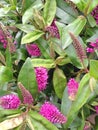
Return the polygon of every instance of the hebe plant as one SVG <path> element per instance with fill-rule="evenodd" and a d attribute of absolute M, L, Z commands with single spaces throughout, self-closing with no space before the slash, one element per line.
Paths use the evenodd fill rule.
<path fill-rule="evenodd" d="M 98 55 L 98 0 L 91 1 L 93 0 L 0 0 L 0 130 L 68 130 L 97 130 L 98 128 L 98 86 L 97 84 L 98 80 L 98 63 L 97 59 Z"/>

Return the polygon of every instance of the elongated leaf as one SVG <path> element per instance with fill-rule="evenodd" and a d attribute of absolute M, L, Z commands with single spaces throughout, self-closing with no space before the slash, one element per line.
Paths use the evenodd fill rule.
<path fill-rule="evenodd" d="M 31 59 L 29 58 L 28 58 L 23 65 L 21 69 L 18 77 L 18 81 L 22 83 L 26 88 L 26 89 L 30 91 L 30 92 L 33 96 L 34 97 L 36 95 L 37 91 L 37 86 L 35 74 Z"/>
<path fill-rule="evenodd" d="M 19 110 L 9 110 L 1 108 L 0 109 L 0 119 L 5 117 L 10 116 L 12 115 L 21 113 L 21 111 Z"/>
<path fill-rule="evenodd" d="M 89 83 L 90 75 L 88 74 L 86 74 L 82 79 L 80 83 L 78 91 L 76 97 L 76 99 L 73 103 L 67 117 L 67 122 L 64 127 L 66 128 L 64 129 L 66 130 L 67 127 L 68 129 L 68 127 L 76 116 L 79 111 L 79 110 L 87 101 L 91 93 L 90 86 L 89 88 Z"/>
<path fill-rule="evenodd" d="M 70 110 L 72 103 L 72 102 L 68 97 L 68 92 L 67 87 L 66 87 L 63 94 L 61 106 L 61 110 L 63 114 L 67 116 Z"/>
<path fill-rule="evenodd" d="M 47 59 L 51 58 L 50 57 L 49 46 L 47 41 L 41 38 L 40 38 L 36 41 L 37 43 L 39 48 L 40 48 L 42 56 L 43 56 Z"/>
<path fill-rule="evenodd" d="M 8 130 L 16 127 L 23 123 L 24 119 L 24 116 L 22 115 L 18 115 L 20 116 L 17 116 L 13 118 L 4 120 L 4 121 L 0 123 L 0 130 Z"/>
<path fill-rule="evenodd" d="M 31 119 L 32 125 L 33 123 L 34 130 L 37 130 L 35 129 L 40 130 L 58 130 L 57 127 L 50 122 L 42 116 L 36 112 L 32 111 L 31 112 L 30 110 L 29 115 Z"/>
<path fill-rule="evenodd" d="M 22 6 L 24 7 L 22 7 L 24 12 L 34 3 L 34 0 L 24 0 L 22 4 L 24 4 Z"/>
<path fill-rule="evenodd" d="M 33 67 L 41 67 L 50 68 L 54 68 L 56 66 L 54 60 L 52 59 L 40 59 L 36 58 L 31 60 L 32 62 Z"/>
<path fill-rule="evenodd" d="M 0 84 L 4 84 L 5 82 L 9 82 L 11 79 L 12 81 L 13 75 L 12 71 L 7 67 L 5 66 L 0 66 Z"/>
<path fill-rule="evenodd" d="M 98 5 L 98 1 L 94 0 L 95 1 L 90 0 L 84 1 L 86 0 L 70 0 L 74 3 L 75 3 L 78 8 L 84 13 L 88 14 Z"/>
<path fill-rule="evenodd" d="M 39 30 L 34 30 L 34 31 L 27 34 L 22 38 L 22 40 L 21 44 L 25 44 L 28 43 L 33 42 L 39 38 L 45 33 Z"/>
<path fill-rule="evenodd" d="M 56 68 L 53 75 L 53 81 L 54 89 L 56 93 L 56 95 L 60 98 L 62 98 L 63 94 L 66 84 L 66 78 L 62 70 L 58 68 Z"/>
<path fill-rule="evenodd" d="M 37 9 L 39 10 L 42 9 L 43 6 L 43 4 L 41 0 L 37 0 L 35 1 L 35 0 L 33 0 L 33 4 L 28 3 L 30 4 L 27 10 L 25 11 L 25 13 L 23 14 L 22 20 L 23 24 L 25 24 L 28 23 L 30 19 L 32 19 L 33 18 L 33 9 L 35 8 L 35 9 Z M 30 2 L 28 0 L 25 0 L 26 2 Z M 30 0 L 31 1 L 31 0 Z"/>
<path fill-rule="evenodd" d="M 33 25 L 25 24 L 16 24 L 15 26 L 26 33 L 28 33 L 34 31 L 35 29 Z"/>
<path fill-rule="evenodd" d="M 11 54 L 8 48 L 6 50 L 6 66 L 10 68 L 11 70 L 12 68 L 12 63 Z"/>
<path fill-rule="evenodd" d="M 17 2 L 17 0 L 9 0 L 9 1 L 12 6 L 16 6 Z"/>
<path fill-rule="evenodd" d="M 91 60 L 90 63 L 90 75 L 96 79 L 98 79 L 98 61 L 96 60 Z"/>
<path fill-rule="evenodd" d="M 56 0 L 46 0 L 46 2 L 44 8 L 44 19 L 46 23 L 47 26 L 51 25 L 52 22 L 54 18 L 56 11 Z"/>
<path fill-rule="evenodd" d="M 93 33 L 93 34 L 90 38 L 85 41 L 87 42 L 95 42 L 95 41 L 98 37 L 98 30 L 95 31 L 91 33 Z M 88 31 L 90 32 L 89 29 Z"/>
<path fill-rule="evenodd" d="M 75 21 L 76 17 L 77 19 L 78 13 L 75 9 L 70 6 L 68 5 L 70 4 L 66 4 L 68 3 L 63 0 L 56 0 L 57 2 L 57 8 L 58 6 L 61 10 L 62 8 L 62 12 L 63 10 L 67 15 L 67 19 L 65 20 L 70 22 L 74 19 Z M 65 19 L 63 16 L 61 22 L 64 18 Z M 57 16 L 61 18 L 59 15 Z M 62 13 L 62 15 L 63 15 L 63 14 Z"/>
<path fill-rule="evenodd" d="M 86 23 L 86 18 L 83 16 L 79 16 L 77 19 L 67 26 L 65 26 L 62 30 L 62 34 L 61 38 L 62 42 L 62 48 L 64 49 L 70 45 L 72 41 L 71 37 L 69 36 L 69 32 L 71 32 L 77 36 L 79 35 Z"/>

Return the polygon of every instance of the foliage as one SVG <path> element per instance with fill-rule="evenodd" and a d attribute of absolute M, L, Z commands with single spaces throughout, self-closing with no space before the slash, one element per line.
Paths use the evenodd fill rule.
<path fill-rule="evenodd" d="M 16 130 L 87 130 L 84 128 L 88 127 L 90 129 L 97 130 L 97 117 L 98 109 L 96 109 L 98 105 L 98 42 L 98 19 L 94 17 L 92 12 L 98 4 L 97 0 L 94 1 L 90 0 L 0 0 L 0 130 L 7 130 L 11 129 Z M 64 124 L 60 123 L 53 123 L 49 121 L 39 113 L 41 106 L 45 101 L 51 102 L 53 104 L 60 110 L 67 120 Z M 21 101 L 19 108 L 15 109 L 6 109 L 2 108 L 2 97 L 8 94 L 14 94 L 18 95 Z M 76 94 L 74 99 L 70 98 L 68 91 L 68 83 L 71 78 L 74 78 L 79 84 L 78 90 Z M 29 93 L 31 94 L 34 100 L 31 104 L 27 104 L 23 103 L 23 99 L 30 97 Z M 38 79 L 34 70 L 39 67 L 43 68 L 39 75 L 39 79 Z M 45 90 L 39 91 L 38 86 L 42 84 L 42 83 L 46 85 Z M 34 50 L 36 55 L 40 51 L 41 56 L 30 55 L 29 50 L 32 53 Z M 31 48 L 27 49 L 30 44 L 36 44 L 37 46 L 32 50 Z M 26 88 L 20 91 L 18 84 L 20 83 Z M 44 67 L 48 73 L 48 81 L 47 79 L 47 73 L 44 72 Z M 24 91 L 24 96 L 23 96 L 21 91 Z"/>

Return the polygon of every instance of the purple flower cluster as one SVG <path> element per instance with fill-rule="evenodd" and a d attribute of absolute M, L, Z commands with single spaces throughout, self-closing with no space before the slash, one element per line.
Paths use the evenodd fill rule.
<path fill-rule="evenodd" d="M 56 106 L 49 102 L 46 102 L 41 106 L 40 110 L 40 114 L 48 120 L 53 123 L 66 123 L 67 120 L 65 116 L 60 112 Z"/>
<path fill-rule="evenodd" d="M 98 24 L 98 4 L 91 13 L 95 20 L 96 20 L 96 24 Z"/>
<path fill-rule="evenodd" d="M 38 56 L 36 57 L 41 56 L 41 52 L 37 44 L 27 44 L 26 46 L 27 52 L 28 52 L 30 56 Z"/>
<path fill-rule="evenodd" d="M 0 30 L 0 42 L 2 43 L 4 48 L 8 47 L 7 46 L 7 40 L 3 32 L 3 30 Z"/>
<path fill-rule="evenodd" d="M 91 42 L 90 45 L 90 47 L 87 47 L 86 50 L 87 52 L 92 53 L 96 50 L 98 50 L 98 40 L 97 38 L 95 42 Z"/>
<path fill-rule="evenodd" d="M 36 78 L 38 86 L 38 91 L 44 91 L 42 90 L 46 89 L 47 82 L 48 78 L 48 70 L 46 68 L 42 67 L 36 67 L 35 70 Z"/>
<path fill-rule="evenodd" d="M 20 100 L 18 96 L 13 94 L 9 94 L 11 95 L 7 95 L 0 97 L 0 103 L 1 107 L 3 107 L 5 109 L 17 109 L 18 108 L 20 104 Z"/>
<path fill-rule="evenodd" d="M 71 78 L 68 83 L 67 85 L 68 87 L 68 91 L 69 99 L 73 101 L 74 99 L 75 101 L 75 97 L 76 95 L 78 90 L 79 84 L 74 78 Z"/>
<path fill-rule="evenodd" d="M 46 26 L 46 31 L 49 32 L 52 37 L 55 37 L 59 39 L 60 37 L 58 29 L 55 23 L 57 21 L 54 19 L 51 25 L 47 27 Z"/>

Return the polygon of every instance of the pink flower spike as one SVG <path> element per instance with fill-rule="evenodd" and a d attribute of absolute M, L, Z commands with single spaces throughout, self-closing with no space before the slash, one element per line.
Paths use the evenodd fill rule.
<path fill-rule="evenodd" d="M 68 87 L 68 91 L 69 99 L 73 101 L 75 100 L 75 96 L 76 96 L 78 90 L 79 84 L 74 78 L 71 78 L 68 83 L 67 85 Z"/>
<path fill-rule="evenodd" d="M 38 90 L 41 91 L 45 90 L 46 88 L 48 77 L 48 70 L 46 68 L 42 67 L 39 67 L 35 68 L 35 70 L 36 78 L 38 86 Z"/>
<path fill-rule="evenodd" d="M 22 94 L 23 98 L 23 103 L 25 104 L 32 105 L 34 101 L 34 100 L 30 92 L 25 88 L 21 82 L 18 82 L 18 86 Z"/>
<path fill-rule="evenodd" d="M 19 106 L 21 102 L 18 96 L 13 94 L 9 94 L 11 95 L 6 95 L 1 97 L 0 99 L 0 103 L 1 107 L 3 107 L 5 109 L 17 109 Z"/>
<path fill-rule="evenodd" d="M 59 110 L 56 106 L 49 102 L 45 102 L 41 107 L 40 110 L 40 114 L 48 120 L 53 123 L 63 123 L 61 124 L 66 123 L 67 119 Z"/>
<path fill-rule="evenodd" d="M 30 56 L 37 56 L 37 57 L 41 56 L 41 52 L 37 44 L 27 44 L 26 46 L 27 52 L 28 52 Z"/>

